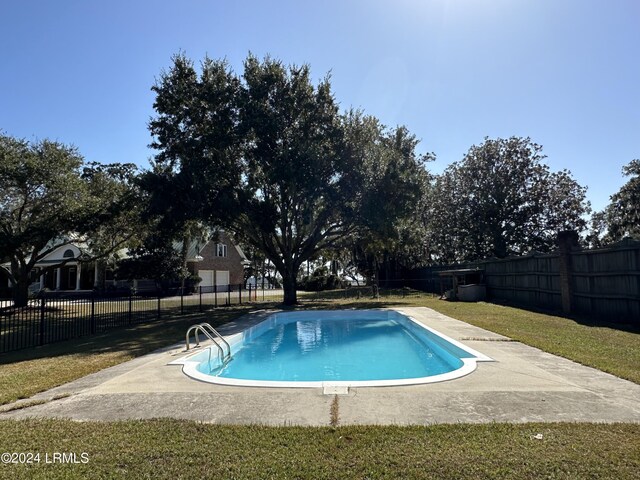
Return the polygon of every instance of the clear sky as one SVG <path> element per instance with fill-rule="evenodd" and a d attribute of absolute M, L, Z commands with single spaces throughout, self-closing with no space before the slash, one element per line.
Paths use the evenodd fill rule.
<path fill-rule="evenodd" d="M 249 50 L 259 56 L 269 54 L 288 63 L 309 63 L 317 80 L 331 70 L 334 93 L 343 108 L 360 107 L 389 126 L 404 124 L 421 139 L 420 150 L 435 152 L 438 160 L 429 167 L 439 173 L 451 162 L 461 159 L 471 145 L 481 143 L 485 137 L 529 136 L 543 147 L 552 170 L 569 169 L 580 183 L 589 187 L 588 196 L 596 210 L 603 207 L 624 182 L 620 168 L 640 155 L 640 0 L 328 0 L 320 1 L 108 0 L 0 0 L 0 130 L 9 135 L 31 139 L 49 138 L 76 145 L 87 159 L 103 162 L 134 162 L 146 168 L 150 155 L 147 121 L 153 115 L 151 87 L 159 73 L 170 65 L 171 55 L 181 50 L 194 60 L 226 57 L 238 73 Z"/>

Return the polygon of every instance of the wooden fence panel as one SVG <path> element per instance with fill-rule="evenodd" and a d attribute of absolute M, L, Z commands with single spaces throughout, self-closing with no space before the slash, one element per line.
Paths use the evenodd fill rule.
<path fill-rule="evenodd" d="M 569 253 L 570 272 L 568 276 L 571 311 L 582 313 L 607 321 L 640 323 L 640 242 L 627 239 L 605 248 L 589 250 L 576 250 Z M 429 278 L 428 285 L 433 285 L 438 271 L 456 268 L 479 268 L 484 269 L 489 299 L 548 309 L 561 310 L 563 305 L 560 270 L 560 251 L 548 254 L 531 254 L 526 256 L 501 259 L 492 259 L 461 265 L 413 270 L 414 278 Z"/>
<path fill-rule="evenodd" d="M 528 256 L 503 259 L 493 259 L 471 264 L 472 268 L 484 268 L 489 297 L 494 299 L 526 305 L 538 306 L 543 305 L 552 309 L 561 307 L 558 259 L 558 255 L 549 255 L 533 254 Z"/>
<path fill-rule="evenodd" d="M 577 312 L 589 313 L 612 320 L 632 320 L 640 323 L 640 242 L 625 241 L 606 249 L 580 251 L 572 253 L 572 272 L 574 305 Z"/>

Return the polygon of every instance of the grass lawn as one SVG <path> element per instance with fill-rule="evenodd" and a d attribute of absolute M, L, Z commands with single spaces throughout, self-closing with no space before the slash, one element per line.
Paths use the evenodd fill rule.
<path fill-rule="evenodd" d="M 288 478 L 321 479 L 352 478 L 445 478 L 468 479 L 491 478 L 595 478 L 634 479 L 640 469 L 640 425 L 542 424 L 439 425 L 424 427 L 295 427 L 219 426 L 183 421 L 163 420 L 104 423 L 80 423 L 58 420 L 0 421 L 0 452 L 25 452 L 40 453 L 40 464 L 24 465 L 0 465 L 0 477 L 15 479 L 94 478 L 172 478 Z M 53 452 L 75 453 L 79 462 L 83 453 L 87 453 L 87 464 L 45 464 L 45 454 L 52 458 Z"/>
<path fill-rule="evenodd" d="M 640 424 L 525 424 L 439 425 L 424 427 L 374 426 L 347 426 L 319 428 L 203 425 L 195 422 L 171 420 L 134 421 L 105 423 L 58 420 L 0 421 L 0 452 L 39 452 L 41 464 L 23 465 L 0 465 L 0 478 L 254 478 L 613 478 L 636 478 L 640 467 Z M 424 295 L 418 296 L 346 300 L 304 300 L 304 308 L 373 308 L 387 306 L 427 306 L 444 314 L 640 383 L 640 335 L 637 330 L 593 325 L 561 317 L 491 304 L 449 303 Z M 25 397 L 182 340 L 187 327 L 201 319 L 202 315 L 166 318 L 152 323 L 0 357 L 0 404 Z M 248 312 L 249 306 L 219 309 L 204 315 L 215 326 Z M 88 464 L 45 464 L 47 453 L 51 459 L 55 451 L 88 455 Z"/>

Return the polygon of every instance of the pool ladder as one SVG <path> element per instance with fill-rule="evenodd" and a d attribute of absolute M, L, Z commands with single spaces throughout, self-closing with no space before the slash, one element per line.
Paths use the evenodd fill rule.
<path fill-rule="evenodd" d="M 192 325 L 187 331 L 185 338 L 186 346 L 186 350 L 190 349 L 189 335 L 194 331 L 195 347 L 199 347 L 199 332 L 203 333 L 217 347 L 220 360 L 223 364 L 227 363 L 231 358 L 231 351 L 229 343 L 225 340 L 219 332 L 208 323 L 202 323 Z M 226 346 L 227 349 L 226 354 L 221 344 L 221 343 Z"/>

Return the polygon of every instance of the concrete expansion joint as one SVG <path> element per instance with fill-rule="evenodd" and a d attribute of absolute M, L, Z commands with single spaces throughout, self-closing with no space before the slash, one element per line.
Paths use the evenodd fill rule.
<path fill-rule="evenodd" d="M 332 427 L 334 427 L 338 426 L 339 422 L 339 399 L 338 395 L 334 395 L 333 401 L 332 401 L 330 409 L 330 422 L 329 422 Z"/>

